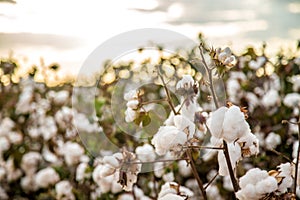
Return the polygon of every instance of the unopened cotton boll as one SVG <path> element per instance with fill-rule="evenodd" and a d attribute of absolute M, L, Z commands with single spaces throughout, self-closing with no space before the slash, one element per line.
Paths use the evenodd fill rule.
<path fill-rule="evenodd" d="M 38 172 L 35 177 L 35 182 L 39 188 L 47 188 L 49 186 L 54 184 L 60 180 L 59 176 L 55 170 L 53 168 L 49 167 L 46 168 L 39 171 Z"/>

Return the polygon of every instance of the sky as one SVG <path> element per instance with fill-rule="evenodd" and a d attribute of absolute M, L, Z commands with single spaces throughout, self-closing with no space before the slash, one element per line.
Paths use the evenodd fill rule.
<path fill-rule="evenodd" d="M 140 28 L 162 28 L 178 32 L 196 41 L 199 32 L 203 33 L 209 42 L 214 46 L 230 45 L 235 51 L 241 51 L 247 45 L 260 45 L 264 40 L 271 46 L 280 46 L 291 45 L 300 38 L 300 0 L 246 0 L 242 1 L 234 0 L 153 0 L 75 0 L 19 0 L 11 1 L 0 0 L 0 56 L 4 57 L 10 54 L 19 59 L 27 65 L 38 64 L 42 57 L 46 65 L 57 62 L 67 71 L 75 71 L 72 69 L 79 69 L 83 62 L 96 47 L 118 34 Z"/>

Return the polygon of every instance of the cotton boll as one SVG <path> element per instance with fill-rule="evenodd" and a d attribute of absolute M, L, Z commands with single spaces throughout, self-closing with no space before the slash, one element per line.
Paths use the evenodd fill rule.
<path fill-rule="evenodd" d="M 138 91 L 136 90 L 132 90 L 128 91 L 128 92 L 124 94 L 124 99 L 127 101 L 134 100 L 132 99 L 137 99 L 138 97 Z"/>
<path fill-rule="evenodd" d="M 169 193 L 170 194 L 166 194 L 165 196 L 158 198 L 158 200 L 185 200 L 186 198 L 175 194 Z"/>
<path fill-rule="evenodd" d="M 286 192 L 288 188 L 290 188 L 293 184 L 293 174 L 294 176 L 293 170 L 293 166 L 289 163 L 285 163 L 278 166 L 278 173 L 279 171 L 278 177 L 282 177 L 283 178 L 281 182 L 278 187 L 278 190 L 281 194 Z"/>
<path fill-rule="evenodd" d="M 160 127 L 157 133 L 156 133 L 151 141 L 151 142 L 155 147 L 155 152 L 159 155 L 163 155 L 167 153 L 170 149 L 176 147 L 177 145 L 181 145 L 185 143 L 187 140 L 187 135 L 183 132 L 179 130 L 174 126 L 163 126 L 161 127 Z"/>
<path fill-rule="evenodd" d="M 273 133 L 275 132 L 270 132 L 272 133 L 269 133 L 265 140 L 266 148 L 270 150 L 271 149 L 275 149 L 280 143 L 281 145 L 281 139 L 280 135 Z"/>
<path fill-rule="evenodd" d="M 115 171 L 116 169 L 111 166 L 112 165 L 106 164 L 102 166 L 100 173 L 100 177 L 104 178 L 104 177 L 112 175 Z"/>
<path fill-rule="evenodd" d="M 20 133 L 12 131 L 13 132 L 9 132 L 8 137 L 9 140 L 11 144 L 16 144 L 14 145 L 18 144 L 21 144 L 23 141 L 23 135 Z"/>
<path fill-rule="evenodd" d="M 262 180 L 268 177 L 269 175 L 267 171 L 259 169 L 260 168 L 254 168 L 247 171 L 247 173 L 239 179 L 239 184 L 241 188 L 245 188 L 248 184 L 250 184 L 254 185 L 261 180 Z"/>
<path fill-rule="evenodd" d="M 137 109 L 139 104 L 139 101 L 137 100 L 131 100 L 127 102 L 126 106 L 132 109 Z"/>
<path fill-rule="evenodd" d="M 68 141 L 68 143 L 67 141 L 63 147 L 63 153 L 65 160 L 68 166 L 69 165 L 74 165 L 80 162 L 80 158 L 84 153 L 84 149 L 77 143 L 72 142 Z"/>
<path fill-rule="evenodd" d="M 241 149 L 239 145 L 238 144 L 230 143 L 229 142 L 228 147 L 229 153 L 232 167 L 235 169 L 237 163 L 241 158 Z M 229 175 L 226 159 L 223 151 L 219 151 L 218 154 L 219 171 L 219 175 L 224 176 L 225 176 Z"/>
<path fill-rule="evenodd" d="M 262 105 L 268 108 L 276 105 L 280 102 L 280 98 L 277 90 L 273 89 L 272 89 L 268 91 L 263 97 L 261 101 Z"/>
<path fill-rule="evenodd" d="M 218 187 L 215 185 L 211 185 L 207 188 L 206 192 L 207 192 L 208 199 L 220 200 L 224 200 L 224 199 L 220 194 Z"/>
<path fill-rule="evenodd" d="M 230 191 L 234 191 L 234 190 L 230 176 L 224 176 L 223 179 L 223 186 L 226 190 Z"/>
<path fill-rule="evenodd" d="M 299 141 L 295 141 L 293 144 L 293 148 L 292 157 L 295 158 L 297 157 L 297 152 L 298 154 L 297 150 L 298 152 Z"/>
<path fill-rule="evenodd" d="M 125 112 L 125 120 L 127 123 L 132 122 L 137 118 L 138 114 L 136 111 L 129 107 L 128 107 Z"/>
<path fill-rule="evenodd" d="M 195 132 L 195 124 L 192 122 L 187 118 L 181 115 L 178 115 L 174 116 L 174 123 L 177 128 L 182 131 L 186 132 L 188 136 L 188 139 L 192 138 Z"/>
<path fill-rule="evenodd" d="M 300 106 L 300 94 L 296 93 L 290 93 L 288 94 L 284 97 L 283 104 L 288 107 L 292 108 Z"/>
<path fill-rule="evenodd" d="M 245 120 L 244 113 L 241 112 L 239 107 L 233 105 L 233 106 L 230 107 L 225 114 L 223 124 L 223 139 L 229 143 L 234 141 L 238 138 L 240 138 L 244 136 L 249 130 L 250 129 L 248 124 Z"/>
<path fill-rule="evenodd" d="M 169 173 L 163 175 L 163 177 L 162 177 L 165 182 L 170 182 L 174 181 L 175 177 L 174 178 L 174 173 L 173 172 L 169 172 Z"/>
<path fill-rule="evenodd" d="M 1 137 L 0 135 L 0 156 L 2 153 L 3 152 L 9 149 L 11 145 L 9 141 L 6 137 Z"/>
<path fill-rule="evenodd" d="M 80 182 L 81 180 L 82 182 L 85 178 L 89 178 L 91 174 L 90 173 L 86 172 L 88 168 L 88 164 L 83 162 L 84 163 L 81 163 L 77 166 L 76 171 L 76 181 Z"/>
<path fill-rule="evenodd" d="M 186 199 L 186 198 L 186 196 L 191 197 L 195 194 L 190 190 L 187 188 L 183 186 L 181 186 L 174 182 L 166 182 L 161 188 L 161 190 L 158 195 L 158 199 L 177 199 L 177 197 L 175 196 L 181 197 L 185 197 L 185 198 L 182 199 Z M 177 187 L 180 194 L 179 196 L 177 193 Z"/>
<path fill-rule="evenodd" d="M 242 151 L 242 156 L 244 157 L 248 157 L 252 155 L 257 155 L 259 152 L 259 142 L 256 136 L 250 132 L 250 128 L 248 132 L 249 133 L 247 133 L 237 141 L 241 147 Z"/>
<path fill-rule="evenodd" d="M 123 194 L 119 195 L 117 200 L 134 200 L 134 196 L 133 198 L 132 194 L 124 193 L 126 194 Z"/>
<path fill-rule="evenodd" d="M 21 167 L 25 172 L 27 175 L 31 175 L 35 173 L 37 169 L 38 165 L 38 162 L 42 160 L 42 157 L 40 153 L 36 152 L 29 152 L 25 154 L 24 154 L 21 161 Z"/>
<path fill-rule="evenodd" d="M 164 164 L 161 162 L 157 162 L 155 163 L 154 164 L 154 174 L 157 178 L 161 178 L 163 176 L 164 172 Z"/>
<path fill-rule="evenodd" d="M 262 180 L 255 185 L 255 189 L 257 193 L 262 195 L 268 193 L 270 193 L 276 191 L 278 187 L 277 185 L 277 181 L 274 177 L 271 176 L 267 177 L 268 178 Z"/>
<path fill-rule="evenodd" d="M 18 180 L 22 175 L 22 171 L 18 168 L 16 168 L 14 164 L 14 160 L 11 156 L 6 162 L 5 165 L 6 173 L 6 177 L 8 182 L 12 182 Z"/>
<path fill-rule="evenodd" d="M 47 188 L 49 186 L 54 184 L 60 180 L 59 175 L 55 172 L 53 168 L 49 167 L 46 168 L 39 171 L 38 172 L 35 177 L 35 182 L 39 188 Z"/>
<path fill-rule="evenodd" d="M 181 160 L 178 162 L 178 166 L 179 174 L 184 177 L 188 177 L 192 174 L 192 170 L 190 165 L 188 165 L 187 161 Z"/>
<path fill-rule="evenodd" d="M 59 182 L 55 185 L 56 197 L 57 199 L 66 200 L 75 200 L 75 196 L 72 191 L 73 188 L 70 182 L 66 180 L 64 180 Z"/>
<path fill-rule="evenodd" d="M 247 185 L 246 186 L 246 187 L 240 190 L 236 193 L 236 197 L 240 200 L 257 200 L 262 197 L 256 193 L 256 190 L 254 185 L 250 184 L 249 184 Z"/>
<path fill-rule="evenodd" d="M 34 176 L 26 176 L 22 178 L 20 182 L 20 184 L 23 190 L 26 191 L 36 191 L 38 188 L 38 186 L 36 185 Z"/>
<path fill-rule="evenodd" d="M 110 165 L 114 168 L 119 168 L 120 166 L 120 159 L 119 161 L 116 157 L 112 156 L 104 156 L 103 161 L 105 163 Z"/>
<path fill-rule="evenodd" d="M 6 192 L 2 187 L 1 185 L 0 187 L 0 199 L 4 200 L 8 200 L 9 198 Z"/>
<path fill-rule="evenodd" d="M 181 80 L 177 82 L 176 86 L 176 90 L 177 90 L 181 89 L 179 88 L 188 89 L 194 85 L 194 78 L 193 80 L 192 76 L 188 75 L 183 75 Z"/>
<path fill-rule="evenodd" d="M 222 138 L 223 136 L 222 132 L 223 124 L 224 119 L 226 111 L 229 109 L 225 107 L 220 107 L 220 108 L 213 112 L 208 120 L 208 127 L 213 137 L 214 136 L 216 138 Z"/>
<path fill-rule="evenodd" d="M 149 144 L 148 145 L 147 143 L 142 146 L 138 146 L 135 151 L 135 152 L 137 155 L 138 159 L 142 161 L 143 162 L 150 162 L 154 161 L 156 157 L 153 146 Z"/>

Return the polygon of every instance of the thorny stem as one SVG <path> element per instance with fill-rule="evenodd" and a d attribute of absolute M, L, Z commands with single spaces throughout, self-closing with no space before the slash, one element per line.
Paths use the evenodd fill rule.
<path fill-rule="evenodd" d="M 191 166 L 193 174 L 195 177 L 199 187 L 201 191 L 202 195 L 204 199 L 204 200 L 208 200 L 207 199 L 206 191 L 205 190 L 202 182 L 197 171 L 196 166 L 193 159 L 191 151 L 191 149 L 188 149 L 186 152 L 187 155 L 189 159 L 189 162 Z"/>
<path fill-rule="evenodd" d="M 239 187 L 237 183 L 231 163 L 228 147 L 226 141 L 223 140 L 224 154 L 226 160 L 227 166 L 231 180 L 234 190 L 234 192 L 237 192 L 239 189 Z M 210 90 L 213 97 L 214 103 L 217 109 L 219 108 L 217 97 L 214 89 L 212 75 L 212 69 L 208 67 L 208 66 L 204 58 L 202 47 L 201 44 L 199 47 L 200 53 L 202 60 L 202 62 L 208 74 Z M 236 198 L 235 195 L 234 198 Z"/>
<path fill-rule="evenodd" d="M 160 71 L 160 66 L 158 66 L 158 74 L 161 79 L 161 80 L 163 84 L 163 86 L 165 90 L 167 97 L 167 101 L 172 110 L 175 116 L 177 113 L 173 104 L 171 100 L 171 98 L 170 93 L 168 89 L 165 81 Z"/>
<path fill-rule="evenodd" d="M 300 147 L 300 117 L 299 115 L 297 124 L 298 126 L 298 144 L 297 155 L 296 160 L 295 171 L 294 186 L 293 191 L 296 197 L 297 182 L 298 170 L 299 163 Z"/>

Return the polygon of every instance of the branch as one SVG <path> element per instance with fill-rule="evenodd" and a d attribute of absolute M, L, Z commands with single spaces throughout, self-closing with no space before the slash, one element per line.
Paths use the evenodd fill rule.
<path fill-rule="evenodd" d="M 207 199 L 206 191 L 205 190 L 202 182 L 197 171 L 196 166 L 193 159 L 192 154 L 190 149 L 189 148 L 186 152 L 187 156 L 189 159 L 190 164 L 192 169 L 193 174 L 197 181 L 199 187 L 201 191 L 202 195 L 204 199 L 204 200 L 208 200 Z"/>
<path fill-rule="evenodd" d="M 214 89 L 212 75 L 212 70 L 207 64 L 204 58 L 202 47 L 201 44 L 199 47 L 200 53 L 202 60 L 202 62 L 208 74 L 210 90 L 213 97 L 214 103 L 217 110 L 219 107 L 217 97 Z M 231 163 L 228 147 L 226 141 L 223 140 L 224 154 L 224 155 L 226 159 L 227 166 L 230 176 L 235 193 L 236 192 L 239 190 L 239 186 L 238 186 Z M 234 198 L 236 198 L 235 195 Z"/>
<path fill-rule="evenodd" d="M 171 96 L 166 84 L 166 82 L 165 82 L 163 77 L 160 71 L 160 64 L 158 67 L 158 74 L 162 81 L 163 85 L 164 88 L 167 96 L 167 101 L 172 110 L 175 116 L 176 114 L 177 116 L 177 113 L 173 104 L 171 100 Z"/>

